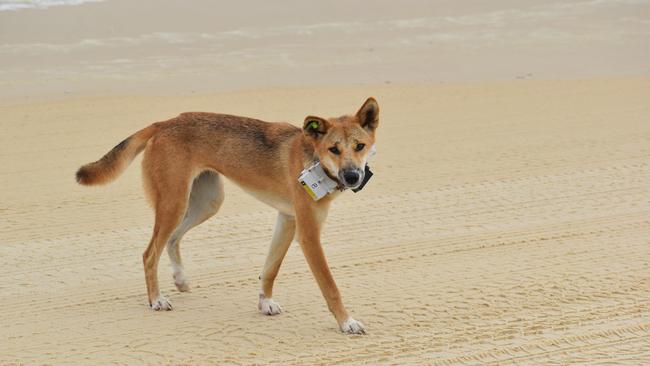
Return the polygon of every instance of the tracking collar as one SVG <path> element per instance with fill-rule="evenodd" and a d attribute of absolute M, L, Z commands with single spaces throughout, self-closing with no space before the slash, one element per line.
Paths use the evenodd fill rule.
<path fill-rule="evenodd" d="M 303 170 L 298 178 L 299 183 L 312 198 L 317 201 L 328 194 L 336 190 L 343 191 L 347 189 L 344 185 L 339 182 L 338 179 L 331 177 L 321 164 L 320 161 L 316 161 L 313 165 Z M 356 188 L 352 189 L 354 193 L 361 191 L 373 175 L 367 163 L 365 166 L 364 179 L 361 184 Z M 374 144 L 371 148 L 368 159 L 377 153 Z"/>
<path fill-rule="evenodd" d="M 308 194 L 316 201 L 337 189 L 342 190 L 342 185 L 337 181 L 330 178 L 321 165 L 320 161 L 316 161 L 318 162 L 302 171 L 298 179 L 299 182 Z"/>

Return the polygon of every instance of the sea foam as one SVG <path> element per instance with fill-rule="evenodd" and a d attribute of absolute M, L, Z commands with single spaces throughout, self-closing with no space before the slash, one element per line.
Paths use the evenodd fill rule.
<path fill-rule="evenodd" d="M 14 11 L 24 9 L 32 9 L 30 8 L 44 9 L 55 6 L 70 5 L 80 5 L 84 3 L 93 2 L 100 2 L 105 0 L 0 0 L 0 11 Z"/>

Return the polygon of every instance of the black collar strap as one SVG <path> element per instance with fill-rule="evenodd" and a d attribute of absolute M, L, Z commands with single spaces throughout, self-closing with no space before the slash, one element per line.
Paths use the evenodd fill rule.
<path fill-rule="evenodd" d="M 356 193 L 362 190 L 367 183 L 369 181 L 373 174 L 368 165 L 366 163 L 364 175 L 364 179 L 359 187 L 358 187 L 351 190 Z"/>

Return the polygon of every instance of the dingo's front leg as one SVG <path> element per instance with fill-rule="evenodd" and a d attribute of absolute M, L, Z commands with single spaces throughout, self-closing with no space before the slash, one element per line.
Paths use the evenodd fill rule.
<path fill-rule="evenodd" d="M 295 221 L 294 217 L 279 212 L 278 215 L 275 229 L 269 250 L 262 273 L 260 276 L 261 288 L 259 298 L 258 309 L 264 314 L 269 315 L 273 315 L 281 313 L 282 309 L 280 305 L 272 299 L 273 284 L 283 260 L 294 237 L 295 231 Z"/>
<path fill-rule="evenodd" d="M 355 334 L 365 334 L 365 328 L 363 324 L 355 320 L 349 316 L 344 306 L 339 292 L 326 260 L 320 241 L 321 226 L 322 220 L 317 219 L 320 215 L 322 217 L 326 214 L 317 215 L 317 208 L 311 207 L 305 205 L 301 207 L 297 207 L 296 214 L 298 228 L 299 240 L 303 253 L 326 301 L 330 310 L 335 317 L 341 330 L 346 333 Z M 325 206 L 320 210 L 328 210 Z"/>

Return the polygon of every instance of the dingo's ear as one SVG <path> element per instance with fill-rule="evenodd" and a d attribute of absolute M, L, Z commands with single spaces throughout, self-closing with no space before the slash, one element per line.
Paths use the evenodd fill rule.
<path fill-rule="evenodd" d="M 375 130 L 378 125 L 378 121 L 379 107 L 377 102 L 374 98 L 370 97 L 364 103 L 357 113 L 356 115 L 358 118 L 359 122 L 363 128 L 371 132 Z"/>
<path fill-rule="evenodd" d="M 307 136 L 312 138 L 317 139 L 324 135 L 327 131 L 329 127 L 329 122 L 322 118 L 314 116 L 307 116 L 304 121 L 303 128 L 303 133 Z"/>

